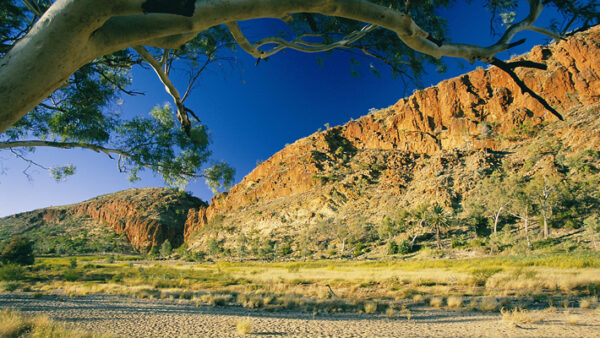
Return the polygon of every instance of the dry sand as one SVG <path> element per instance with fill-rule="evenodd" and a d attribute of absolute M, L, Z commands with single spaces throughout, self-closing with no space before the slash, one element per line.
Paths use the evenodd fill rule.
<path fill-rule="evenodd" d="M 33 298 L 31 294 L 21 293 L 0 293 L 0 308 L 13 308 L 27 315 L 45 314 L 56 320 L 72 324 L 77 327 L 110 335 L 134 337 L 228 337 L 237 336 L 236 323 L 241 320 L 248 320 L 253 328 L 252 335 L 306 337 L 397 337 L 418 336 L 455 337 L 478 336 L 492 337 L 503 336 L 523 337 L 527 336 L 544 337 L 600 337 L 600 310 L 570 309 L 571 314 L 577 314 L 578 324 L 567 324 L 567 314 L 560 310 L 555 313 L 547 313 L 542 323 L 514 326 L 502 321 L 499 313 L 476 313 L 422 308 L 413 310 L 411 319 L 407 320 L 405 316 L 389 319 L 383 315 L 349 314 L 311 314 L 295 312 L 270 312 L 233 307 L 205 306 L 196 307 L 194 304 L 163 300 L 144 300 L 108 295 L 94 295 L 75 298 L 52 296 Z"/>

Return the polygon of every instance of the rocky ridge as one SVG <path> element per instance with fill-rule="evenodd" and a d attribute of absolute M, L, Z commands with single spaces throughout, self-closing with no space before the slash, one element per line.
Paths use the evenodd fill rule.
<path fill-rule="evenodd" d="M 39 227 L 64 223 L 72 223 L 73 219 L 78 223 L 93 223 L 100 227 L 105 227 L 112 230 L 118 235 L 123 234 L 135 250 L 146 253 L 153 245 L 160 245 L 167 239 L 175 248 L 183 243 L 183 232 L 188 210 L 207 205 L 199 199 L 173 189 L 153 188 L 142 189 L 133 189 L 111 194 L 100 196 L 84 202 L 67 206 L 49 208 L 13 215 L 0 220 L 0 224 L 5 223 L 15 224 L 16 230 L 25 234 Z"/>
<path fill-rule="evenodd" d="M 480 69 L 417 92 L 392 106 L 339 126 L 315 133 L 286 147 L 258 166 L 228 193 L 215 196 L 209 206 L 190 211 L 185 226 L 185 239 L 191 247 L 202 248 L 209 237 L 225 241 L 239 233 L 257 233 L 266 237 L 291 237 L 301 234 L 309 225 L 325 221 L 331 223 L 378 222 L 394 208 L 427 200 L 450 206 L 459 204 L 476 183 L 480 174 L 498 165 L 507 150 L 517 147 L 529 133 L 558 120 L 529 95 L 521 93 L 520 89 L 506 73 L 495 67 L 488 69 Z M 574 139 L 588 139 L 593 136 L 572 125 L 572 115 L 598 102 L 600 97 L 600 64 L 596 61 L 600 52 L 600 27 L 595 27 L 554 44 L 536 47 L 528 54 L 515 58 L 545 63 L 547 70 L 519 68 L 516 72 L 530 88 L 542 96 L 567 119 L 558 133 L 564 135 L 567 143 Z M 217 223 L 221 232 L 204 231 Z M 590 142 L 579 144 L 588 147 Z"/>
<path fill-rule="evenodd" d="M 185 242 L 194 250 L 205 250 L 208 240 L 215 239 L 225 247 L 234 247 L 240 234 L 253 238 L 274 238 L 285 241 L 305 235 L 309 227 L 318 224 L 380 223 L 382 219 L 400 207 L 419 204 L 424 201 L 434 201 L 449 208 L 459 206 L 481 179 L 508 158 L 515 163 L 524 161 L 521 151 L 534 142 L 536 132 L 543 130 L 572 151 L 600 148 L 599 104 L 600 92 L 600 64 L 596 61 L 600 52 L 600 25 L 554 44 L 535 47 L 529 54 L 516 58 L 546 63 L 549 70 L 517 69 L 518 73 L 528 86 L 543 97 L 567 119 L 560 123 L 529 95 L 523 94 L 508 75 L 496 68 L 480 69 L 417 92 L 392 106 L 339 126 L 315 133 L 286 147 L 258 166 L 228 193 L 215 196 L 209 205 L 196 198 L 173 190 L 156 188 L 135 189 L 102 196 L 75 205 L 37 210 L 0 219 L 0 229 L 3 223 L 16 225 L 8 235 L 23 233 L 46 224 L 58 224 L 67 219 L 103 226 L 125 236 L 136 250 L 144 252 L 168 239 L 175 248 Z M 546 167 L 552 169 L 553 161 L 543 158 Z"/>

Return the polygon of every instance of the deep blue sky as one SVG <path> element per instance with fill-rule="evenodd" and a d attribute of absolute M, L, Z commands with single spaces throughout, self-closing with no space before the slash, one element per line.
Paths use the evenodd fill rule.
<path fill-rule="evenodd" d="M 349 120 L 367 114 L 370 108 L 384 108 L 413 92 L 414 86 L 406 87 L 402 81 L 393 79 L 385 66 L 367 58 L 360 58 L 362 69 L 360 77 L 354 77 L 350 71 L 350 54 L 339 50 L 330 55 L 321 55 L 325 60 L 320 66 L 315 54 L 307 54 L 291 51 L 280 53 L 255 67 L 255 60 L 240 50 L 232 55 L 235 60 L 210 69 L 201 76 L 199 85 L 186 104 L 195 111 L 211 131 L 213 159 L 229 162 L 237 170 L 236 179 L 237 183 L 255 167 L 257 162 L 268 158 L 287 144 L 309 135 L 328 122 L 331 126 L 343 124 Z M 0 153 L 0 217 L 39 208 L 79 202 L 99 195 L 136 187 L 164 186 L 162 180 L 150 173 L 142 174 L 142 180 L 134 184 L 129 183 L 126 175 L 119 173 L 115 161 L 93 151 L 40 149 L 30 158 L 47 166 L 74 163 L 78 172 L 63 182 L 55 182 L 46 171 L 29 168 L 30 181 L 22 172 L 28 165 L 5 151 Z M 488 45 L 495 41 L 489 31 L 489 13 L 476 2 L 474 4 L 443 12 L 449 19 L 451 41 Z M 151 70 L 135 70 L 132 89 L 145 92 L 146 96 L 124 97 L 124 105 L 113 107 L 124 114 L 146 114 L 154 105 L 172 102 Z M 449 71 L 439 75 L 433 70 L 423 80 L 425 86 L 433 85 L 440 81 L 466 72 L 476 67 L 458 59 L 445 58 Z M 547 42 L 548 38 L 532 33 L 522 33 L 516 38 L 527 37 L 527 43 L 500 56 L 523 53 L 536 44 Z M 212 194 L 203 181 L 199 180 L 188 185 L 186 190 L 205 200 L 210 200 Z M 243 22 L 241 27 L 246 29 L 259 26 L 264 29 L 274 22 Z M 549 18 L 555 17 L 548 7 L 538 25 L 547 26 Z M 370 61 L 382 72 L 379 78 L 368 71 Z M 185 82 L 174 80 L 183 88 Z"/>

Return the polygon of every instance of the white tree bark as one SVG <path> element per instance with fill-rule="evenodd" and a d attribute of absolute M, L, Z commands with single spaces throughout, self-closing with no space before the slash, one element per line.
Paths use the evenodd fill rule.
<path fill-rule="evenodd" d="M 487 47 L 454 43 L 437 44 L 428 39 L 429 33 L 422 29 L 404 12 L 381 6 L 366 0 L 195 0 L 193 12 L 182 15 L 166 14 L 160 10 L 160 6 L 172 5 L 168 0 L 57 0 L 42 16 L 27 35 L 14 46 L 0 61 L 0 134 L 7 129 L 62 85 L 79 68 L 93 59 L 125 48 L 143 45 L 171 48 L 183 45 L 199 33 L 213 26 L 250 19 L 263 18 L 283 18 L 294 12 L 315 13 L 357 20 L 394 31 L 401 40 L 412 49 L 439 58 L 443 56 L 460 57 L 471 61 L 491 58 L 497 53 L 512 47 L 511 40 L 517 32 L 530 28 L 543 9 L 540 0 L 528 0 L 531 10 L 525 19 L 511 26 L 497 42 Z M 151 13 L 144 13 L 149 4 L 159 8 Z"/>

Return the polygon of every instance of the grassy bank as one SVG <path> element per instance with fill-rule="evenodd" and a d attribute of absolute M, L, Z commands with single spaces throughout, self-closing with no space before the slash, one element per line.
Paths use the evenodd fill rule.
<path fill-rule="evenodd" d="M 250 262 L 190 263 L 175 261 L 146 261 L 136 257 L 110 257 L 102 256 L 39 258 L 30 269 L 7 265 L 0 268 L 1 288 L 5 291 L 26 291 L 40 295 L 55 294 L 66 296 L 77 296 L 95 293 L 121 294 L 139 298 L 158 298 L 214 305 L 233 305 L 274 310 L 283 309 L 296 309 L 306 311 L 319 311 L 384 312 L 388 309 L 405 309 L 415 304 L 456 309 L 486 309 L 498 311 L 502 308 L 563 306 L 572 307 L 588 302 L 588 307 L 594 307 L 600 291 L 600 253 L 579 253 L 490 257 L 467 259 L 414 259 L 387 261 L 360 261 Z"/>

